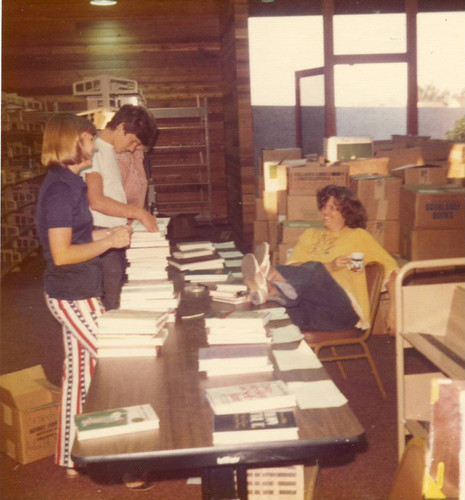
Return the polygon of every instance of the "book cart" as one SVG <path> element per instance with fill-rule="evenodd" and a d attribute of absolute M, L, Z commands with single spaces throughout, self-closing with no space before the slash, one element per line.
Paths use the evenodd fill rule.
<path fill-rule="evenodd" d="M 405 450 L 406 436 L 411 435 L 427 440 L 432 407 L 430 397 L 433 378 L 447 378 L 459 380 L 465 380 L 465 285 L 463 277 L 465 266 L 465 258 L 451 258 L 430 260 L 412 261 L 401 268 L 396 280 L 396 362 L 397 384 L 398 440 L 399 459 Z M 427 373 L 409 373 L 406 349 L 414 349 L 428 360 L 437 369 Z M 415 279 L 415 274 L 433 270 L 445 278 L 426 283 Z M 456 277 L 447 280 L 447 272 Z M 413 275 L 413 283 L 408 282 Z"/>

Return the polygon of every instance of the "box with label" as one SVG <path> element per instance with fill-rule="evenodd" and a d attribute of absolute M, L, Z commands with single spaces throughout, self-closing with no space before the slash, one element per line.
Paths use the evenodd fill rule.
<path fill-rule="evenodd" d="M 448 168 L 444 166 L 431 164 L 427 164 L 425 165 L 408 165 L 396 168 L 391 170 L 391 175 L 396 176 L 401 178 L 404 184 L 447 184 L 447 176 Z"/>
<path fill-rule="evenodd" d="M 465 188 L 459 186 L 449 185 L 403 185 L 401 189 L 401 203 L 400 220 L 401 224 L 413 228 L 436 229 L 456 229 L 465 227 L 465 212 L 464 208 L 465 198 Z"/>
<path fill-rule="evenodd" d="M 441 259 L 446 258 L 465 257 L 465 241 L 463 229 L 414 229 L 405 225 L 401 225 L 401 236 L 400 240 L 401 250 L 401 255 L 405 258 L 409 260 Z"/>
<path fill-rule="evenodd" d="M 321 219 L 317 220 L 287 220 L 281 223 L 281 230 L 280 241 L 284 243 L 288 243 L 295 244 L 298 240 L 301 234 L 306 230 L 312 228 L 323 228 L 323 223 Z"/>
<path fill-rule="evenodd" d="M 321 217 L 318 208 L 317 201 L 317 197 L 314 195 L 300 196 L 287 196 L 287 219 L 292 220 L 311 220 L 311 221 L 319 219 Z"/>
<path fill-rule="evenodd" d="M 382 175 L 389 175 L 389 157 L 373 157 L 363 159 L 361 158 L 349 161 L 340 162 L 342 166 L 347 166 L 349 169 L 349 176 L 357 175 L 361 174 Z"/>
<path fill-rule="evenodd" d="M 38 365 L 30 368 L 0 376 L 0 449 L 9 456 L 22 464 L 26 464 L 51 455 L 55 453 L 56 445 L 60 390 L 46 379 L 42 366 Z"/>
<path fill-rule="evenodd" d="M 296 159 L 294 160 L 286 160 L 281 163 L 273 161 L 265 161 L 263 164 L 263 168 L 264 190 L 269 191 L 287 190 L 287 171 L 289 167 L 306 166 L 306 159 Z"/>
<path fill-rule="evenodd" d="M 304 166 L 300 166 L 288 168 L 288 195 L 316 195 L 317 191 L 329 184 L 335 184 L 341 186 L 348 186 L 348 174 L 349 170 L 347 166 L 320 166 L 313 163 Z"/>
<path fill-rule="evenodd" d="M 400 190 L 402 183 L 400 178 L 392 176 L 359 175 L 351 177 L 350 187 L 363 204 L 370 220 L 399 220 L 399 206 Z"/>
<path fill-rule="evenodd" d="M 265 162 L 274 162 L 277 164 L 281 164 L 288 160 L 295 160 L 302 159 L 302 150 L 299 148 L 277 148 L 273 149 L 262 149 L 261 162 L 260 166 L 261 170 L 260 174 L 264 175 L 263 174 L 263 166 Z"/>
<path fill-rule="evenodd" d="M 389 169 L 391 170 L 397 167 L 407 165 L 424 165 L 425 163 L 422 153 L 422 149 L 418 147 L 414 148 L 398 149 L 384 150 L 378 153 L 377 156 L 382 157 L 389 157 Z"/>
<path fill-rule="evenodd" d="M 398 220 L 368 220 L 367 225 L 367 231 L 374 236 L 377 241 L 389 252 L 392 254 L 400 254 L 400 224 Z"/>

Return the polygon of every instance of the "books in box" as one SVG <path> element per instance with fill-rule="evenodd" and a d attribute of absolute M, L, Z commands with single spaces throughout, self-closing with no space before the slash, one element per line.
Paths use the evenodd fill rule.
<path fill-rule="evenodd" d="M 206 389 L 206 397 L 212 409 L 216 415 L 251 412 L 291 407 L 296 405 L 296 400 L 295 395 L 291 392 L 283 381 L 279 380 L 266 381 L 222 387 L 210 388 Z"/>
<path fill-rule="evenodd" d="M 276 441 L 298 439 L 298 428 L 293 410 L 269 410 L 261 412 L 245 413 L 219 415 L 214 415 L 213 444 L 230 444 L 252 442 Z"/>
<path fill-rule="evenodd" d="M 152 407 L 148 404 L 139 405 L 76 415 L 75 419 L 77 435 L 77 440 L 84 440 L 88 439 L 119 435 L 135 432 L 157 429 L 159 428 L 159 419 Z"/>

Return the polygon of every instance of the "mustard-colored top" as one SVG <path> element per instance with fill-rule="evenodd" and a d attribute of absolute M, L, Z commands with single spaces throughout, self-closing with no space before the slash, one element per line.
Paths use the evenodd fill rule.
<path fill-rule="evenodd" d="M 383 289 L 392 272 L 398 268 L 396 261 L 378 242 L 372 235 L 362 228 L 350 228 L 346 227 L 339 232 L 330 232 L 324 229 L 308 229 L 303 232 L 288 259 L 287 264 L 294 263 L 304 263 L 310 261 L 316 261 L 324 263 L 328 263 L 339 257 L 348 256 L 354 252 L 362 252 L 364 256 L 364 265 L 373 262 L 380 262 L 384 267 Z M 357 325 L 360 329 L 369 327 L 370 312 L 368 294 L 366 283 L 365 272 L 355 273 L 347 269 L 342 269 L 330 274 L 347 294 L 355 311 L 360 319 Z"/>

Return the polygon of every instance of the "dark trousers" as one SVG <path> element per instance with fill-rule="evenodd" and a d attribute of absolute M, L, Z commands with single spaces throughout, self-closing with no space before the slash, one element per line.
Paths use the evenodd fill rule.
<path fill-rule="evenodd" d="M 347 295 L 340 285 L 334 280 L 322 263 L 311 261 L 298 266 L 292 266 L 280 265 L 276 266 L 277 271 L 282 275 L 286 282 L 293 286 L 297 294 L 296 300 L 285 297 L 285 307 L 292 322 L 304 330 L 311 331 L 319 330 L 330 331 L 335 331 L 349 329 L 355 326 L 359 319 L 353 308 Z"/>
<path fill-rule="evenodd" d="M 102 301 L 106 310 L 116 309 L 119 308 L 120 297 L 121 289 L 125 279 L 125 272 L 126 264 L 125 249 L 111 249 L 100 256 L 102 265 L 103 279 L 103 287 L 104 291 Z"/>

